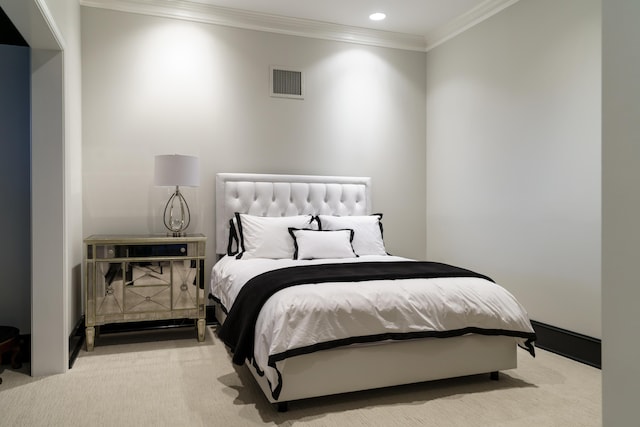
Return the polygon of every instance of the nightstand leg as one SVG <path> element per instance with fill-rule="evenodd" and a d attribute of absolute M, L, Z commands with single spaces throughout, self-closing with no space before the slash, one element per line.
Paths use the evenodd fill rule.
<path fill-rule="evenodd" d="M 197 327 L 198 341 L 202 343 L 205 339 L 205 319 L 198 319 L 197 322 Z"/>
<path fill-rule="evenodd" d="M 86 347 L 87 351 L 93 351 L 94 349 L 95 332 L 95 328 L 93 327 L 86 327 L 85 337 L 86 341 Z"/>

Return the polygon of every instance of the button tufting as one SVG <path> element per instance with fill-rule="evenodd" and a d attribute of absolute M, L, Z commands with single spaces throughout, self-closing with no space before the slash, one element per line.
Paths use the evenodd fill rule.
<path fill-rule="evenodd" d="M 255 181 L 251 180 L 241 184 L 227 182 L 225 210 L 229 212 L 246 212 L 251 211 L 263 216 L 281 216 L 309 214 L 340 214 L 345 215 L 362 214 L 366 211 L 367 199 L 367 187 L 361 184 L 322 182 L 293 183 L 289 182 Z"/>

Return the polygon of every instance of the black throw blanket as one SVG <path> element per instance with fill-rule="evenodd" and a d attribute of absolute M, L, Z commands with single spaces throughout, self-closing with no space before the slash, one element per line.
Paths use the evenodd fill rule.
<path fill-rule="evenodd" d="M 269 297 L 280 290 L 295 285 L 328 282 L 355 282 L 373 280 L 456 277 L 477 277 L 492 281 L 489 277 L 461 268 L 441 263 L 413 261 L 393 261 L 387 262 L 342 263 L 298 266 L 279 269 L 266 272 L 252 278 L 243 286 L 229 311 L 225 322 L 218 330 L 219 337 L 233 351 L 233 363 L 241 365 L 247 359 L 253 359 L 253 353 L 255 326 L 260 310 Z"/>

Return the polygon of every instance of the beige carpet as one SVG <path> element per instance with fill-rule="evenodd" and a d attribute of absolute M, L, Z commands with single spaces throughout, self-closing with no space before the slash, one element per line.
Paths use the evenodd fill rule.
<path fill-rule="evenodd" d="M 539 349 L 535 360 L 522 350 L 518 351 L 519 368 L 501 373 L 500 382 L 490 381 L 487 375 L 469 377 L 293 402 L 287 413 L 279 413 L 265 400 L 246 367 L 232 366 L 228 353 L 209 327 L 205 343 L 198 343 L 191 328 L 176 330 L 104 335 L 99 338 L 94 353 L 81 352 L 73 368 L 66 374 L 37 378 L 28 376 L 28 365 L 15 372 L 5 365 L 0 368 L 0 375 L 4 381 L 0 386 L 0 426 L 243 426 L 266 425 L 291 426 L 523 426 L 601 426 L 601 371 Z"/>

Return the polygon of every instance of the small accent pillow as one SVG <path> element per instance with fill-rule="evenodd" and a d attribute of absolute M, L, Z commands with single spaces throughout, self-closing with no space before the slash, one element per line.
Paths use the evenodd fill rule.
<path fill-rule="evenodd" d="M 351 229 L 354 231 L 353 246 L 355 252 L 358 256 L 369 255 L 387 255 L 383 240 L 382 218 L 382 214 L 378 214 L 359 216 L 341 216 L 321 215 L 317 216 L 320 229 L 325 230 Z"/>
<path fill-rule="evenodd" d="M 266 217 L 235 213 L 236 219 L 240 253 L 235 257 L 239 258 L 262 258 L 281 259 L 286 258 L 290 259 L 293 257 L 294 247 L 293 242 L 288 232 L 288 227 L 299 228 L 303 228 L 310 227 L 314 218 L 310 215 L 287 216 L 281 217 Z"/>
<path fill-rule="evenodd" d="M 236 255 L 239 251 L 239 241 L 237 231 L 237 225 L 236 227 L 237 221 L 235 217 L 229 220 L 229 232 L 227 248 L 227 255 L 231 256 Z"/>
<path fill-rule="evenodd" d="M 345 258 L 352 258 L 357 257 L 352 246 L 354 231 L 350 229 L 327 231 L 304 229 L 289 228 L 289 232 L 293 238 L 294 244 L 294 259 L 312 259 Z"/>

